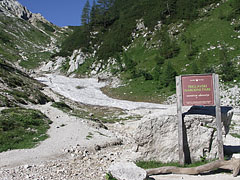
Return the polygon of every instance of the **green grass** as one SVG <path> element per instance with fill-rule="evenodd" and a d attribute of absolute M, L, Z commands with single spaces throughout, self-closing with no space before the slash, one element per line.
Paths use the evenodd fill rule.
<path fill-rule="evenodd" d="M 87 136 L 86 137 L 87 140 L 89 140 L 93 138 L 93 133 L 89 132 Z"/>
<path fill-rule="evenodd" d="M 187 168 L 200 166 L 206 164 L 210 162 L 213 162 L 211 161 L 201 161 L 195 162 L 191 164 L 180 165 L 179 163 L 175 162 L 168 163 L 164 163 L 156 161 L 140 161 L 136 162 L 136 165 L 144 169 L 159 168 L 159 167 L 170 166 L 181 167 L 185 167 Z"/>
<path fill-rule="evenodd" d="M 231 133 L 231 137 L 232 136 L 236 138 L 239 138 L 240 140 L 240 134 L 235 133 Z"/>
<path fill-rule="evenodd" d="M 110 88 L 108 87 L 102 88 L 102 91 L 109 96 L 114 98 L 128 100 L 139 102 L 146 102 L 161 103 L 166 100 L 166 98 L 174 93 L 174 92 L 169 90 L 168 88 L 162 89 L 159 88 L 160 84 L 159 81 L 149 80 L 147 81 L 142 77 L 139 78 L 126 81 L 125 80 L 126 86 L 121 86 L 117 88 Z"/>
<path fill-rule="evenodd" d="M 44 115 L 39 111 L 30 109 L 18 108 L 9 108 L 11 109 L 6 109 L 1 111 L 0 116 L 0 152 L 1 152 L 14 149 L 20 149 L 31 148 L 38 144 L 41 141 L 45 140 L 48 136 L 46 133 L 48 128 L 51 121 Z"/>

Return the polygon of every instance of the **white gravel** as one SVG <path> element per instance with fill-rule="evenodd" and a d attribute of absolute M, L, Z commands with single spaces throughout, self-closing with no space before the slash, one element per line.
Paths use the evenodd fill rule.
<path fill-rule="evenodd" d="M 36 79 L 47 85 L 53 90 L 62 95 L 72 100 L 91 105 L 98 105 L 102 106 L 115 107 L 128 110 L 138 109 L 145 108 L 153 109 L 157 108 L 162 109 L 167 109 L 171 107 L 170 105 L 164 105 L 151 103 L 135 102 L 114 99 L 109 97 L 102 93 L 103 92 L 99 89 L 107 85 L 103 82 L 98 83 L 97 79 L 91 78 L 82 79 L 74 78 L 67 77 L 59 75 L 48 74 L 43 77 L 40 77 Z M 77 88 L 77 86 L 82 88 Z"/>

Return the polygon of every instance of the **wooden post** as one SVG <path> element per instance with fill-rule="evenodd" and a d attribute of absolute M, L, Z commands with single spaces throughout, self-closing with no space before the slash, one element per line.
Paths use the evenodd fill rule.
<path fill-rule="evenodd" d="M 217 74 L 213 74 L 214 86 L 215 91 L 214 95 L 215 93 L 214 100 L 215 98 L 216 114 L 216 118 L 217 134 L 218 151 L 218 155 L 220 160 L 224 160 L 223 142 L 222 137 L 222 131 L 221 114 L 220 100 L 219 83 L 219 78 Z"/>
<path fill-rule="evenodd" d="M 179 161 L 181 165 L 184 165 L 185 161 L 183 145 L 183 125 L 182 108 L 182 89 L 181 76 L 177 76 L 176 79 L 176 86 L 177 102 L 177 108 L 178 124 L 178 145 L 179 149 L 178 147 L 179 153 Z"/>

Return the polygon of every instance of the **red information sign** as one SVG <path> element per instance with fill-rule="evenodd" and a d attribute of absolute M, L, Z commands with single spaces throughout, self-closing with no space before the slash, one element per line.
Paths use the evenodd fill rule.
<path fill-rule="evenodd" d="M 213 77 L 210 73 L 210 75 L 197 75 L 181 76 L 182 86 L 183 106 L 203 105 L 214 105 L 214 96 L 213 81 Z"/>

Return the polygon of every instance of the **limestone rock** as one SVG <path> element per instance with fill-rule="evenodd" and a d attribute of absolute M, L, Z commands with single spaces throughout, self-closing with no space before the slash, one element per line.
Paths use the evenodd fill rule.
<path fill-rule="evenodd" d="M 25 7 L 21 5 L 18 1 L 14 0 L 1 0 L 0 3 L 0 9 L 3 14 L 7 16 L 13 17 L 17 17 L 22 18 L 26 20 L 27 20 L 31 17 L 32 13 Z"/>
<path fill-rule="evenodd" d="M 0 13 L 1 13 L 7 16 L 12 17 L 16 17 L 21 18 L 28 21 L 32 24 L 36 25 L 36 22 L 39 21 L 46 23 L 51 23 L 45 19 L 41 14 L 37 13 L 38 14 L 33 13 L 26 8 L 25 6 L 21 5 L 18 1 L 14 0 L 0 0 Z"/>
<path fill-rule="evenodd" d="M 136 166 L 133 162 L 119 162 L 112 164 L 109 168 L 109 173 L 115 178 L 119 180 L 142 180 L 146 179 L 147 175 L 145 170 L 141 169 L 141 168 Z"/>
<path fill-rule="evenodd" d="M 61 68 L 63 64 L 66 60 L 66 58 L 64 57 L 56 57 L 54 63 L 53 61 L 49 61 L 49 62 L 43 64 L 40 69 L 42 71 L 47 72 L 49 71 L 54 72 L 61 69 Z"/>
<path fill-rule="evenodd" d="M 70 66 L 68 70 L 68 74 L 72 73 L 73 72 L 78 69 L 79 66 L 85 62 L 85 60 L 88 56 L 79 49 L 80 50 L 75 50 L 70 58 L 69 65 Z"/>
<path fill-rule="evenodd" d="M 179 160 L 178 149 L 178 120 L 176 115 L 157 116 L 156 114 L 149 114 L 143 118 L 135 133 L 135 143 L 138 144 L 138 150 L 141 154 L 143 160 L 152 160 L 152 159 L 163 162 L 175 162 Z M 190 115 L 185 116 L 184 121 L 184 129 L 186 133 L 187 142 L 186 146 L 186 150 L 188 155 L 188 159 L 192 161 L 196 161 L 201 160 L 201 158 L 213 159 L 218 157 L 217 152 L 217 138 L 216 125 L 215 117 L 208 115 Z M 224 127 L 223 134 L 225 134 L 224 130 L 229 129 L 229 127 L 232 115 L 233 114 L 229 113 L 222 119 L 226 122 L 223 122 Z"/>

